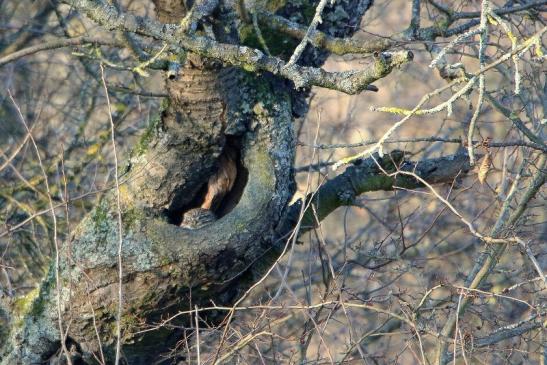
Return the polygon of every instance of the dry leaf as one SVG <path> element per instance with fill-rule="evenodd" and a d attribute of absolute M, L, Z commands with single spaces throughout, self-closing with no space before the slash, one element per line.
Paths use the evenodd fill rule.
<path fill-rule="evenodd" d="M 487 153 L 483 158 L 479 167 L 478 174 L 479 183 L 484 184 L 487 175 L 490 169 L 490 167 L 492 163 L 492 159 L 490 153 Z"/>

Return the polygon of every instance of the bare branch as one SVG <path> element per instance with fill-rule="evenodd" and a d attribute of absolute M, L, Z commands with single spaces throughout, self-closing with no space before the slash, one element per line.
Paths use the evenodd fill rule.
<path fill-rule="evenodd" d="M 38 52 L 72 46 L 79 46 L 87 44 L 104 45 L 119 47 L 121 47 L 125 44 L 114 39 L 110 39 L 91 37 L 84 36 L 75 38 L 61 39 L 47 42 L 28 47 L 12 53 L 0 58 L 0 66 L 4 65 L 17 60 L 23 57 L 38 53 Z"/>
<path fill-rule="evenodd" d="M 316 30 L 310 34 L 306 35 L 307 28 L 297 23 L 280 16 L 264 11 L 259 12 L 259 22 L 263 25 L 279 31 L 298 39 L 303 39 L 307 35 L 310 43 L 316 47 L 325 49 L 337 55 L 354 54 L 362 54 L 371 53 L 377 51 L 384 51 L 397 44 L 397 42 L 391 39 L 377 36 L 371 36 L 371 39 L 361 40 L 350 38 L 338 38 L 332 37 L 318 30 Z"/>
<path fill-rule="evenodd" d="M 410 177 L 401 176 L 389 176 L 380 170 L 379 165 L 386 171 L 395 171 L 396 166 L 403 171 L 411 171 L 431 184 L 447 183 L 453 181 L 459 174 L 469 171 L 470 167 L 467 155 L 455 155 L 416 162 L 410 161 L 404 161 L 404 154 L 400 151 L 395 151 L 381 158 L 377 156 L 363 160 L 359 160 L 353 165 L 347 168 L 345 172 L 321 186 L 318 192 L 314 194 L 311 203 L 306 200 L 306 205 L 314 206 L 317 212 L 317 219 L 314 218 L 312 210 L 308 209 L 303 216 L 300 234 L 316 226 L 318 222 L 322 220 L 338 207 L 350 204 L 360 194 L 371 191 L 392 190 L 398 187 L 409 188 L 423 187 L 420 182 Z M 288 208 L 285 218 L 280 225 L 278 231 L 281 235 L 287 234 L 294 226 L 303 202 L 299 200 Z"/>
<path fill-rule="evenodd" d="M 514 210 L 510 217 L 506 219 L 506 214 L 501 213 L 497 223 L 492 230 L 491 236 L 495 237 L 500 235 L 503 230 L 514 225 L 524 212 L 531 199 L 535 196 L 541 187 L 545 183 L 546 177 L 545 167 L 547 161 L 547 157 L 544 153 L 539 159 L 538 170 L 535 174 L 529 186 L 526 190 L 516 210 Z M 494 268 L 505 251 L 507 244 L 496 246 L 490 246 L 478 259 L 471 272 L 466 279 L 466 285 L 468 288 L 475 289 L 487 278 Z M 457 316 L 462 314 L 470 303 L 470 298 L 467 297 L 463 299 L 458 315 L 455 310 L 451 313 L 444 326 L 441 333 L 445 336 L 449 337 L 454 329 Z M 447 349 L 448 343 L 440 339 L 437 349 L 437 363 L 442 364 L 447 363 L 448 359 Z M 508 213 L 509 209 L 510 196 L 508 197 L 504 206 L 505 209 Z"/>
<path fill-rule="evenodd" d="M 383 142 L 385 144 L 409 143 L 430 142 L 438 142 L 460 144 L 464 144 L 466 139 L 460 138 L 427 137 L 416 137 L 414 138 L 407 138 L 389 139 Z M 327 144 L 311 144 L 299 143 L 300 145 L 316 149 L 333 149 L 350 148 L 361 147 L 378 143 L 378 139 L 373 139 L 361 142 L 353 143 Z M 528 147 L 543 152 L 547 152 L 547 146 L 537 145 L 536 143 L 519 140 L 510 140 L 508 141 L 491 141 L 487 144 L 493 148 L 502 147 L 519 146 Z M 475 140 L 471 142 L 476 145 L 482 142 Z"/>
<path fill-rule="evenodd" d="M 284 67 L 290 67 L 296 63 L 300 57 L 304 50 L 309 40 L 311 34 L 315 32 L 318 25 L 321 21 L 322 12 L 325 7 L 327 3 L 327 0 L 320 0 L 316 8 L 314 16 L 305 34 L 302 38 L 300 43 L 298 44 L 288 62 Z"/>
<path fill-rule="evenodd" d="M 191 51 L 202 56 L 220 60 L 229 65 L 239 67 L 252 72 L 267 71 L 293 81 L 297 88 L 318 86 L 344 92 L 350 94 L 357 94 L 364 90 L 377 91 L 376 87 L 370 84 L 388 75 L 393 69 L 411 61 L 414 57 L 411 51 L 400 51 L 389 53 L 382 53 L 375 58 L 375 62 L 366 69 L 358 71 L 334 72 L 327 72 L 319 68 L 304 67 L 296 65 L 288 65 L 281 59 L 267 56 L 258 50 L 243 46 L 219 43 L 209 38 L 182 34 L 180 26 L 163 24 L 127 13 L 120 13 L 112 6 L 99 2 L 93 2 L 89 0 L 65 1 L 99 24 L 110 30 L 117 29 L 155 38 L 163 41 L 170 45 L 171 50 L 178 52 L 182 50 Z"/>

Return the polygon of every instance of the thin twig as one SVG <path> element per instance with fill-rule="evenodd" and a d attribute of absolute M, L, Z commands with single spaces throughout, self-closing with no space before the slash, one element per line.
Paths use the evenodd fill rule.
<path fill-rule="evenodd" d="M 118 178 L 118 162 L 116 145 L 115 140 L 115 128 L 112 113 L 111 105 L 107 86 L 104 74 L 104 68 L 101 62 L 100 66 L 101 74 L 101 80 L 103 85 L 105 96 L 107 102 L 111 133 L 111 140 L 114 158 L 114 175 L 116 190 L 116 204 L 117 212 L 118 234 L 118 245 L 117 249 L 118 263 L 118 303 L 116 319 L 116 348 L 115 365 L 119 364 L 121 353 L 121 321 L 123 305 L 123 298 L 122 281 L 123 277 L 122 256 L 122 245 L 123 241 L 121 208 L 120 193 L 120 186 Z"/>
<path fill-rule="evenodd" d="M 44 51 L 49 50 L 73 46 L 79 46 L 87 44 L 104 45 L 120 47 L 124 44 L 112 38 L 107 38 L 83 37 L 61 39 L 34 45 L 12 53 L 0 58 L 0 66 L 10 63 L 24 57 Z"/>
<path fill-rule="evenodd" d="M 468 147 L 468 153 L 471 166 L 475 165 L 474 147 L 472 142 L 476 124 L 478 118 L 484 101 L 485 85 L 485 76 L 484 72 L 485 64 L 485 55 L 486 45 L 488 41 L 489 33 L 487 18 L 490 11 L 490 5 L 489 0 L 483 0 L 481 7 L 480 29 L 479 48 L 479 66 L 480 70 L 479 81 L 479 94 L 476 108 L 469 124 L 467 139 Z"/>
<path fill-rule="evenodd" d="M 285 67 L 289 68 L 297 62 L 304 50 L 309 41 L 311 34 L 313 34 L 321 20 L 322 13 L 327 3 L 327 0 L 320 0 L 316 8 L 315 13 L 305 35 L 301 41 L 295 49 L 289 61 L 285 66 Z"/>
<path fill-rule="evenodd" d="M 66 337 L 63 328 L 61 301 L 61 296 L 62 286 L 59 273 L 60 267 L 60 251 L 58 239 L 57 224 L 57 219 L 50 190 L 48 177 L 42 162 L 39 149 L 24 118 L 19 106 L 14 99 L 9 89 L 7 91 L 9 97 L 17 111 L 19 118 L 27 133 L 35 151 L 43 177 L 51 213 L 53 221 L 53 236 L 55 251 L 55 265 L 56 295 L 56 307 L 57 311 L 59 332 L 61 339 L 61 346 L 64 354 L 69 365 L 73 365 L 70 357 L 69 352 L 66 346 Z"/>
<path fill-rule="evenodd" d="M 517 241 L 525 251 L 528 257 L 532 263 L 535 269 L 538 274 L 542 279 L 545 284 L 547 284 L 547 278 L 543 272 L 540 265 L 539 264 L 532 251 L 531 250 L 530 245 L 525 242 L 521 239 L 517 237 L 516 238 Z"/>

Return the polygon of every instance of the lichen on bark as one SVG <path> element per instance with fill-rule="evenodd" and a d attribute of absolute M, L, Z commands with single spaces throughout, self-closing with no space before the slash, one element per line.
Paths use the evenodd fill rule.
<path fill-rule="evenodd" d="M 162 197 L 163 185 L 153 189 L 139 185 L 133 175 L 147 163 L 151 156 L 159 156 L 153 162 L 167 166 L 183 164 L 190 158 L 177 151 L 166 151 L 164 140 L 174 140 L 185 129 L 184 122 L 176 123 L 176 118 L 165 121 L 176 113 L 163 113 L 162 128 L 155 128 L 143 158 L 132 165 L 121 188 L 123 235 L 122 250 L 124 299 L 122 325 L 125 354 L 129 362 L 149 357 L 151 343 L 156 343 L 158 351 L 167 350 L 179 338 L 168 330 L 137 335 L 144 323 L 153 323 L 161 318 L 189 308 L 189 295 L 193 304 L 207 303 L 212 294 L 221 302 L 229 303 L 242 289 L 241 283 L 250 264 L 270 249 L 270 241 L 274 234 L 274 227 L 293 192 L 292 166 L 295 146 L 291 123 L 289 89 L 280 89 L 278 80 L 269 76 L 260 78 L 243 76 L 241 88 L 250 96 L 239 115 L 245 115 L 247 130 L 241 137 L 242 166 L 248 171 L 248 181 L 236 207 L 216 222 L 195 232 L 183 229 L 168 222 L 161 210 L 176 198 L 176 183 Z M 63 319 L 70 323 L 69 338 L 79 344 L 87 360 L 100 349 L 95 332 L 95 323 L 107 358 L 113 354 L 117 301 L 117 231 L 115 195 L 111 192 L 105 196 L 97 206 L 81 223 L 71 236 L 71 258 L 64 258 L 58 270 L 63 283 Z M 53 267 L 41 288 L 40 295 L 32 305 L 38 310 L 29 312 L 22 327 L 11 338 L 25 338 L 25 342 L 11 348 L 6 359 L 18 359 L 24 362 L 40 361 L 58 347 L 59 337 L 56 320 L 56 287 Z M 207 138 L 201 134 L 199 138 L 189 139 L 198 143 Z M 220 133 L 214 128 L 205 128 L 212 133 Z M 40 330 L 35 326 L 48 327 L 49 331 Z M 33 332 L 32 340 L 26 338 Z"/>
<path fill-rule="evenodd" d="M 253 263 L 265 269 L 279 254 L 272 242 L 277 238 L 275 229 L 294 191 L 293 164 L 296 145 L 292 125 L 295 99 L 305 99 L 306 93 L 295 93 L 291 83 L 268 74 L 261 75 L 247 74 L 193 54 L 188 54 L 180 78 L 166 81 L 170 101 L 146 131 L 130 156 L 128 165 L 120 173 L 121 186 L 123 301 L 121 324 L 124 356 L 128 363 L 151 362 L 161 353 L 172 348 L 182 335 L 179 331 L 163 328 L 143 333 L 139 331 L 182 310 L 194 309 L 189 305 L 206 305 L 214 297 L 217 304 L 230 304 L 256 280 Z M 115 350 L 118 279 L 117 254 L 118 236 L 116 192 L 112 191 L 85 217 L 70 237 L 71 254 L 63 257 L 57 270 L 62 288 L 56 288 L 55 266 L 51 267 L 20 326 L 14 326 L 7 345 L 2 349 L 3 364 L 40 362 L 59 349 L 58 307 L 68 332 L 69 340 L 76 343 L 88 363 L 102 349 L 108 362 L 112 362 Z M 246 184 L 234 208 L 214 223 L 194 232 L 169 223 L 169 215 L 182 211 L 192 203 L 214 169 L 228 137 L 239 140 L 241 167 L 247 175 Z M 157 0 L 160 21 L 180 20 L 184 13 L 179 2 Z M 215 29 L 222 41 L 229 41 L 230 33 Z M 172 324 L 184 324 L 187 319 L 182 317 Z"/>

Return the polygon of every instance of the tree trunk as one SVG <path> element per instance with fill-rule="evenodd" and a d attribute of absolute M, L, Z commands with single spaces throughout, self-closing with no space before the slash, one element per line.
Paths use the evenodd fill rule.
<path fill-rule="evenodd" d="M 277 259 L 285 243 L 278 238 L 291 229 L 296 207 L 292 209 L 291 219 L 282 221 L 289 200 L 294 192 L 293 165 L 296 146 L 292 123 L 295 116 L 302 116 L 307 110 L 306 98 L 308 90 L 295 91 L 291 83 L 269 74 L 257 75 L 226 67 L 194 54 L 188 54 L 178 78 L 166 80 L 169 100 L 135 147 L 124 170 L 119 172 L 122 183 L 119 189 L 122 220 L 122 240 L 121 244 L 123 305 L 120 319 L 124 357 L 128 364 L 149 364 L 174 347 L 183 335 L 182 331 L 162 327 L 149 331 L 144 331 L 162 320 L 183 311 L 210 304 L 229 305 L 255 281 L 257 273 Z M 68 334 L 67 345 L 83 356 L 85 362 L 92 363 L 103 353 L 107 363 L 113 362 L 116 345 L 116 319 L 118 308 L 118 235 L 116 191 L 111 191 L 73 232 L 69 245 L 71 254 L 62 256 L 58 269 L 53 263 L 39 290 L 17 300 L 11 320 L 12 336 L 4 348 L 3 364 L 38 363 L 48 360 L 58 351 L 62 337 L 59 331 L 59 312 L 63 329 Z M 226 148 L 235 149 L 238 171 L 234 187 L 216 212 L 219 219 L 199 229 L 186 229 L 178 226 L 185 211 L 201 205 L 206 192 L 208 179 L 218 168 L 219 157 Z M 345 36 L 352 34 L 371 1 L 339 1 L 325 13 L 322 27 L 332 35 Z M 236 43 L 234 26 L 235 10 L 223 2 L 214 16 L 223 20 L 213 24 L 216 38 L 227 43 Z M 178 23 L 186 12 L 180 1 L 157 0 L 156 4 L 159 20 L 165 23 Z M 301 64 L 317 66 L 325 60 L 326 52 L 309 49 L 302 57 Z M 315 4 L 288 4 L 280 12 L 295 12 Z M 172 320 L 171 325 L 186 325 L 187 315 Z M 384 189 L 392 188 L 395 180 L 383 179 Z M 387 155 L 379 164 L 395 166 Z M 342 23 L 328 13 L 347 17 Z M 367 173 L 380 173 L 369 165 Z"/>

